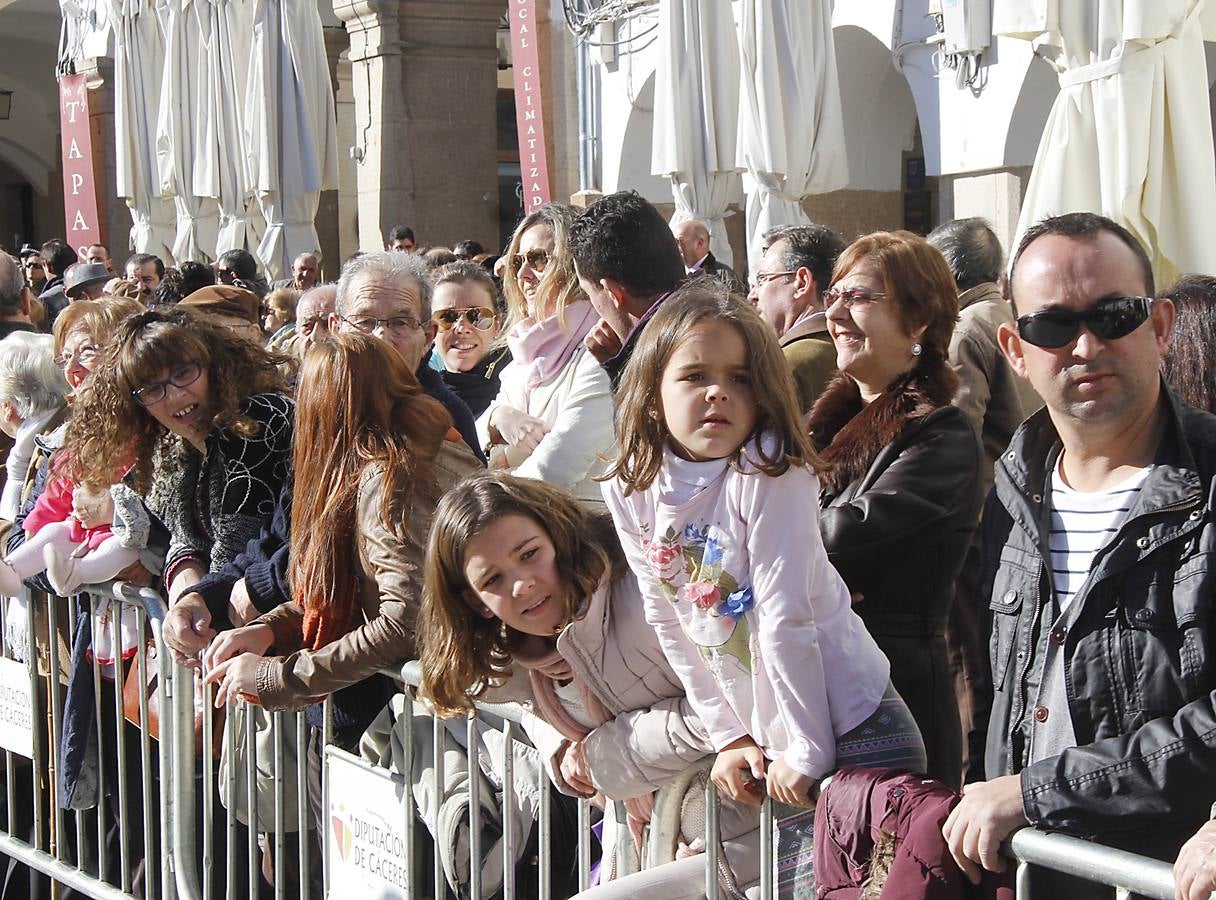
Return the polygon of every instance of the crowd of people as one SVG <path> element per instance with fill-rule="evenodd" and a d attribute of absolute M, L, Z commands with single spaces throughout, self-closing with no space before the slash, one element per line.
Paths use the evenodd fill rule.
<path fill-rule="evenodd" d="M 928 235 L 879 231 L 848 242 L 823 225 L 781 227 L 768 234 L 749 287 L 709 251 L 709 228 L 695 219 L 671 225 L 639 194 L 622 191 L 579 210 L 551 203 L 524 217 L 500 258 L 473 242 L 421 251 L 411 228 L 393 227 L 384 251 L 355 254 L 327 284 L 318 254 L 301 254 L 284 281 L 269 283 L 246 250 L 172 268 L 139 253 L 117 275 L 103 246 L 78 254 L 59 240 L 0 256 L 0 428 L 9 438 L 0 516 L 9 527 L 0 593 L 30 585 L 35 606 L 112 578 L 160 586 L 170 604 L 162 635 L 178 663 L 200 668 L 219 706 L 241 698 L 268 710 L 309 708 L 309 740 L 298 761 L 318 784 L 323 742 L 317 703 L 332 697 L 334 742 L 352 751 L 385 720 L 399 687 L 380 672 L 420 658 L 419 701 L 443 716 L 463 717 L 478 699 L 524 703 L 527 737 L 561 796 L 592 798 L 604 818 L 598 875 L 586 898 L 704 896 L 704 781 L 722 794 L 720 882 L 728 896 L 748 895 L 759 881 L 759 803 L 773 797 L 785 837 L 805 836 L 818 890 L 925 896 L 928 873 L 954 897 L 973 884 L 991 896 L 1009 877 L 999 846 L 1017 828 L 1033 824 L 1177 862 L 1179 897 L 1202 897 L 1216 886 L 1210 807 L 1216 795 L 1216 664 L 1211 636 L 1216 552 L 1216 386 L 1211 365 L 1216 279 L 1193 275 L 1159 291 L 1145 249 L 1119 224 L 1089 212 L 1050 217 L 1024 233 L 1010 260 L 984 221 L 951 221 Z M 81 810 L 104 804 L 89 734 L 133 726 L 94 716 L 94 692 L 114 694 L 142 637 L 133 616 L 117 620 L 79 598 L 59 760 L 59 804 Z M 1102 895 L 1095 886 L 1039 870 L 1048 897 Z M 7 644 L 21 653 L 20 623 L 39 612 L 12 600 L 5 619 Z M 658 828 L 658 811 L 675 809 L 676 830 Z M 891 864 L 901 845 L 922 868 Z"/>

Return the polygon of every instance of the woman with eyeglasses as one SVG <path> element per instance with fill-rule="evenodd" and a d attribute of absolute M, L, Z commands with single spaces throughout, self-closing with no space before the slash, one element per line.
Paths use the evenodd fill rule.
<path fill-rule="evenodd" d="M 582 501 L 602 504 L 600 488 L 594 480 L 603 470 L 614 444 L 611 388 L 607 373 L 587 350 L 583 341 L 599 318 L 579 286 L 567 238 L 575 213 L 569 206 L 549 203 L 527 216 L 516 229 L 507 253 L 508 261 L 503 281 L 508 310 L 503 332 L 513 360 L 501 372 L 501 390 L 476 423 L 492 467 L 506 468 L 521 476 L 536 478 L 569 490 Z"/>
<path fill-rule="evenodd" d="M 980 442 L 967 416 L 951 405 L 959 381 L 945 358 L 959 312 L 957 288 L 944 258 L 920 236 L 903 231 L 874 233 L 856 240 L 840 257 L 824 299 L 829 332 L 836 347 L 839 373 L 812 407 L 808 423 L 813 444 L 823 460 L 820 527 L 830 559 L 852 592 L 856 610 L 890 661 L 892 682 L 909 707 L 925 739 L 929 774 L 956 788 L 961 780 L 962 736 L 945 641 L 945 627 L 955 595 L 955 583 L 978 523 L 981 456 Z"/>
<path fill-rule="evenodd" d="M 432 301 L 432 319 L 437 327 L 436 348 L 443 364 L 442 380 L 468 406 L 474 417 L 480 416 L 499 392 L 501 370 L 512 360 L 508 348 L 496 340 L 501 332 L 501 320 L 497 304 L 498 292 L 492 277 L 481 265 L 467 261 L 457 261 L 437 270 Z"/>
<path fill-rule="evenodd" d="M 75 454 L 78 477 L 89 482 L 130 464 L 128 479 L 170 530 L 171 540 L 164 575 L 171 602 L 206 573 L 229 563 L 269 523 L 277 496 L 290 471 L 294 408 L 278 366 L 288 360 L 234 334 L 207 316 L 180 306 L 143 312 L 126 320 L 114 335 L 73 416 L 67 439 Z"/>

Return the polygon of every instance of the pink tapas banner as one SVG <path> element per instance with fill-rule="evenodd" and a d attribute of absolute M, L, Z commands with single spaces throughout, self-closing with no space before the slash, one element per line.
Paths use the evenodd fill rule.
<path fill-rule="evenodd" d="M 534 0 L 510 0 L 509 16 L 517 123 L 525 214 L 529 214 L 551 199 L 546 154 L 537 32 Z"/>
<path fill-rule="evenodd" d="M 85 248 L 94 243 L 102 243 L 97 197 L 88 91 L 85 75 L 77 74 L 60 76 L 59 86 L 65 217 L 68 243 L 83 257 Z"/>

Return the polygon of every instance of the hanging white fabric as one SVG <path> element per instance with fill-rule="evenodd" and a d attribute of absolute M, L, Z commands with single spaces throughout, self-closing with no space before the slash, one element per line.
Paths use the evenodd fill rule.
<path fill-rule="evenodd" d="M 194 191 L 194 168 L 200 142 L 198 132 L 206 128 L 207 96 L 203 83 L 208 76 L 207 61 L 195 30 L 195 0 L 158 0 L 166 45 L 156 144 L 160 191 L 173 196 L 176 209 L 176 232 L 171 255 L 178 261 L 209 261 L 214 258 L 218 235 L 218 207 L 215 198 L 197 195 Z"/>
<path fill-rule="evenodd" d="M 287 275 L 293 258 L 300 253 L 320 250 L 314 223 L 322 191 L 337 187 L 337 136 L 331 83 L 321 24 L 315 0 L 256 0 L 246 115 L 248 145 L 256 154 L 254 186 L 267 227 L 257 252 L 271 279 Z"/>
<path fill-rule="evenodd" d="M 659 10 L 658 51 L 651 172 L 670 178 L 675 208 L 672 224 L 691 219 L 706 221 L 711 232 L 710 250 L 719 261 L 733 266 L 733 254 L 726 234 L 725 219 L 730 204 L 742 197 L 736 155 L 739 98 L 739 58 L 738 41 L 730 0 L 661 0 Z"/>
<path fill-rule="evenodd" d="M 1061 88 L 1048 117 L 1023 203 L 1017 234 L 1047 216 L 1072 211 L 1097 211 L 1125 225 L 1148 249 L 1159 286 L 1169 285 L 1181 272 L 1216 272 L 1216 252 L 1206 223 L 1216 205 L 1216 180 L 1202 22 L 1206 0 L 1092 0 L 1082 3 L 1065 0 L 1024 0 L 996 5 L 993 32 L 1033 41 L 1036 49 L 1058 72 Z"/>
<path fill-rule="evenodd" d="M 126 200 L 133 222 L 126 246 L 134 252 L 155 254 L 167 263 L 174 262 L 171 249 L 176 232 L 175 213 L 171 198 L 162 196 L 157 170 L 155 142 L 165 51 L 161 25 L 152 0 L 110 0 L 110 19 L 114 30 L 115 178 L 117 196 Z M 119 256 L 119 247 L 110 248 Z"/>
<path fill-rule="evenodd" d="M 746 207 L 749 263 L 754 270 L 761 254 L 763 233 L 775 226 L 810 222 L 800 204 L 806 196 L 844 188 L 848 181 L 845 141 L 831 21 L 831 3 L 802 0 L 743 0 L 739 34 L 741 70 L 737 159 L 746 169 L 743 182 L 747 197 Z"/>
<path fill-rule="evenodd" d="M 253 11 L 252 0 L 195 0 L 196 33 L 207 75 L 200 87 L 200 106 L 204 114 L 195 133 L 196 143 L 192 183 L 195 196 L 213 198 L 219 211 L 215 256 L 232 249 L 255 250 L 258 242 L 252 231 L 250 207 L 254 206 L 252 161 L 245 140 L 244 118 L 250 60 Z"/>

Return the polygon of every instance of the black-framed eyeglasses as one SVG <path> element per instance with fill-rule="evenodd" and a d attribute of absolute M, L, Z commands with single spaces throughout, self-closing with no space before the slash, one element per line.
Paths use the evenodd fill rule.
<path fill-rule="evenodd" d="M 793 275 L 797 274 L 796 271 L 758 272 L 754 276 L 756 287 L 762 286 L 775 278 Z"/>
<path fill-rule="evenodd" d="M 93 344 L 84 344 L 73 350 L 65 350 L 55 358 L 55 363 L 61 370 L 66 370 L 75 362 L 86 366 L 92 362 L 100 351 L 100 347 Z"/>
<path fill-rule="evenodd" d="M 486 331 L 493 328 L 496 317 L 495 310 L 489 307 L 480 306 L 460 309 L 448 308 L 437 311 L 432 316 L 440 332 L 445 332 L 449 330 L 458 322 L 463 319 L 466 323 L 479 331 Z"/>
<path fill-rule="evenodd" d="M 542 272 L 545 268 L 550 260 L 550 256 L 548 252 L 542 249 L 536 248 L 522 254 L 516 254 L 511 257 L 512 266 L 516 270 L 521 269 L 526 261 L 532 269 L 538 272 Z"/>
<path fill-rule="evenodd" d="M 383 318 L 361 315 L 339 318 L 359 331 L 371 335 L 380 325 L 390 332 L 399 333 L 416 330 L 421 324 L 418 319 L 412 316 L 398 316 Z"/>
<path fill-rule="evenodd" d="M 841 290 L 836 288 L 829 288 L 822 293 L 824 308 L 831 306 L 838 301 L 842 303 L 845 308 L 850 310 L 857 306 L 864 306 L 872 302 L 886 297 L 885 293 L 871 291 L 867 289 L 859 288 Z"/>
<path fill-rule="evenodd" d="M 132 391 L 132 395 L 138 403 L 146 407 L 154 405 L 165 398 L 169 386 L 183 389 L 195 383 L 203 373 L 203 366 L 196 362 L 190 362 L 178 367 L 167 379 L 150 383 Z"/>
<path fill-rule="evenodd" d="M 1104 298 L 1086 310 L 1047 309 L 1021 316 L 1016 321 L 1018 333 L 1022 340 L 1040 348 L 1055 349 L 1069 345 L 1076 339 L 1083 324 L 1095 337 L 1104 340 L 1116 340 L 1131 334 L 1147 320 L 1151 312 L 1153 298 L 1138 296 L 1124 296 Z"/>

